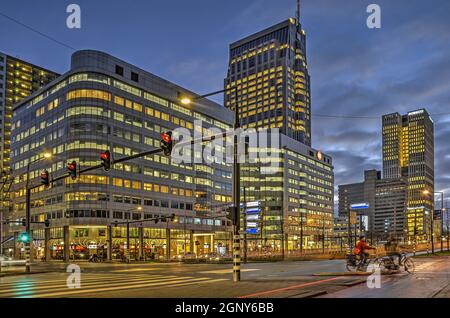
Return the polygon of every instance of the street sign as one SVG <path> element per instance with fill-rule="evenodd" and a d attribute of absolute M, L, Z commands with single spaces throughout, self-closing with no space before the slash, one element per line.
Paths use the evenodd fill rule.
<path fill-rule="evenodd" d="M 357 204 L 353 204 L 350 206 L 352 210 L 356 210 L 367 209 L 369 208 L 369 204 L 367 203 L 359 203 Z"/>
<path fill-rule="evenodd" d="M 256 228 L 249 228 L 251 229 L 247 229 L 246 232 L 248 234 L 258 234 L 258 229 Z"/>
<path fill-rule="evenodd" d="M 260 201 L 254 201 L 252 202 L 247 202 L 243 205 L 245 205 L 244 217 L 246 222 L 245 233 L 250 234 L 258 234 L 260 216 L 261 212 L 261 205 Z"/>
<path fill-rule="evenodd" d="M 259 208 L 252 208 L 250 209 L 246 209 L 245 212 L 247 214 L 258 213 L 258 215 L 261 211 L 261 209 Z"/>

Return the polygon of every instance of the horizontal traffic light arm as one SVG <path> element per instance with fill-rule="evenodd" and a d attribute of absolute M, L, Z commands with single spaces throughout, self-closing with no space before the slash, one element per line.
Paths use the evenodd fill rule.
<path fill-rule="evenodd" d="M 122 225 L 140 223 L 158 221 L 160 221 L 164 219 L 168 220 L 171 218 L 170 214 L 169 216 L 165 216 L 154 218 L 145 219 L 139 220 L 128 221 L 116 222 L 111 223 L 111 225 Z"/>
<path fill-rule="evenodd" d="M 223 138 L 230 135 L 232 135 L 235 133 L 232 131 L 230 132 L 224 132 L 216 135 L 208 136 L 188 141 L 175 144 L 178 147 L 211 141 L 217 138 Z M 111 165 L 151 155 L 157 154 L 163 152 L 163 150 L 159 148 L 155 149 L 133 155 L 128 156 L 115 160 L 111 160 Z M 84 173 L 103 168 L 102 163 L 97 165 L 78 170 L 78 174 L 80 175 Z M 69 172 L 62 175 L 51 179 L 49 182 L 51 184 L 57 181 L 62 180 L 70 176 Z M 38 185 L 29 186 L 30 190 L 37 188 L 41 186 L 41 184 L 36 184 Z"/>

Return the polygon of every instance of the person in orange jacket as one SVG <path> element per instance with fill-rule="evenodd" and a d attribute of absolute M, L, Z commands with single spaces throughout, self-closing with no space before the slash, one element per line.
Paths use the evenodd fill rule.
<path fill-rule="evenodd" d="M 365 236 L 360 236 L 358 243 L 357 243 L 355 248 L 358 250 L 358 254 L 356 255 L 359 255 L 361 260 L 360 265 L 360 266 L 364 264 L 368 258 L 370 254 L 366 253 L 366 250 L 372 250 L 377 248 L 371 246 L 367 244 L 365 240 Z"/>

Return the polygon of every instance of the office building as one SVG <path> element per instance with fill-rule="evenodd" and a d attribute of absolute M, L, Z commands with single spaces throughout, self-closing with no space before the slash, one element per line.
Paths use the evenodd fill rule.
<path fill-rule="evenodd" d="M 267 173 L 266 163 L 259 161 L 252 163 L 246 163 L 241 166 L 241 197 L 244 202 L 260 202 L 261 208 L 261 217 L 258 234 L 252 235 L 247 235 L 249 251 L 259 252 L 263 247 L 277 251 L 296 251 L 300 250 L 300 244 L 304 243 L 302 248 L 320 248 L 323 242 L 321 238 L 325 237 L 325 244 L 328 248 L 331 243 L 333 224 L 334 177 L 331 157 L 323 153 L 284 135 L 278 134 L 279 142 L 278 156 L 269 158 L 271 163 L 278 163 L 271 172 Z M 259 151 L 250 147 L 249 151 Z"/>
<path fill-rule="evenodd" d="M 32 224 L 34 257 L 61 258 L 82 258 L 94 253 L 107 253 L 109 258 L 123 254 L 126 247 L 124 222 L 142 220 L 142 223 L 131 223 L 131 258 L 172 257 L 191 252 L 200 255 L 217 251 L 218 247 L 229 248 L 229 225 L 220 208 L 231 202 L 231 165 L 224 163 L 176 163 L 169 157 L 159 154 L 117 164 L 108 172 L 99 169 L 80 175 L 75 181 L 68 178 L 61 180 L 46 188 L 42 185 L 31 192 L 31 215 L 34 222 L 50 221 L 49 229 L 40 224 Z M 100 164 L 100 153 L 109 149 L 114 159 L 160 147 L 161 133 L 181 127 L 193 132 L 204 133 L 210 128 L 227 129 L 233 121 L 233 113 L 208 99 L 193 107 L 185 107 L 178 104 L 179 93 L 197 95 L 139 68 L 102 52 L 85 50 L 72 54 L 71 69 L 56 80 L 15 105 L 13 118 L 11 162 L 16 181 L 13 187 L 13 210 L 9 218 L 15 220 L 23 219 L 25 212 L 25 188 L 27 166 L 30 162 L 30 185 L 39 184 L 40 171 L 47 168 L 52 178 L 67 173 L 66 163 L 75 159 L 80 169 Z M 169 216 L 174 213 L 174 222 L 153 222 L 144 220 L 158 216 Z M 23 228 L 13 226 L 8 230 L 16 237 Z M 45 150 L 52 153 L 50 161 L 42 157 Z M 190 156 L 202 156 L 193 151 Z"/>
<path fill-rule="evenodd" d="M 289 19 L 283 22 L 233 43 L 230 46 L 228 72 L 224 87 L 230 90 L 225 95 L 225 106 L 233 110 L 236 104 L 235 96 L 237 88 L 237 103 L 239 111 L 241 126 L 245 128 L 279 128 L 282 133 L 302 143 L 311 146 L 311 106 L 310 79 L 306 55 L 306 33 L 295 19 Z"/>
<path fill-rule="evenodd" d="M 19 102 L 23 99 L 55 79 L 59 74 L 14 57 L 4 54 L 0 52 L 0 171 L 9 172 L 10 166 L 10 136 L 12 112 L 13 105 Z"/>
<path fill-rule="evenodd" d="M 374 213 L 374 232 L 379 239 L 384 240 L 394 237 L 398 239 L 406 238 L 406 220 L 407 186 L 407 182 L 405 178 L 399 178 L 378 180 L 376 183 L 375 204 Z"/>
<path fill-rule="evenodd" d="M 434 209 L 434 125 L 431 118 L 425 109 L 420 109 L 403 115 L 396 113 L 384 115 L 382 119 L 383 149 L 383 178 L 390 179 L 404 177 L 408 183 L 407 206 L 407 231 L 410 237 L 417 235 L 425 237 L 430 234 L 431 228 L 431 220 Z"/>
<path fill-rule="evenodd" d="M 331 157 L 311 147 L 311 107 L 310 80 L 306 55 L 306 34 L 296 19 L 289 19 L 280 23 L 230 44 L 228 73 L 224 82 L 226 91 L 223 101 L 226 107 L 233 110 L 238 107 L 241 127 L 260 131 L 278 129 L 280 133 L 280 150 L 279 157 L 280 167 L 276 174 L 265 174 L 260 171 L 260 163 L 241 165 L 242 189 L 241 195 L 248 201 L 260 201 L 262 212 L 259 235 L 249 235 L 249 250 L 261 247 L 277 250 L 299 250 L 301 245 L 305 248 L 320 248 L 324 243 L 330 244 L 333 228 L 333 189 L 334 177 Z"/>

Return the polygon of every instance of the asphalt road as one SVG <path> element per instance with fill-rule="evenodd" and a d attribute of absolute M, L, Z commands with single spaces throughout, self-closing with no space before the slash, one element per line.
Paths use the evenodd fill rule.
<path fill-rule="evenodd" d="M 48 271 L 45 273 L 0 277 L 0 297 L 30 297 L 34 298 L 45 297 L 127 297 L 212 298 L 294 298 L 317 297 L 440 297 L 444 296 L 450 282 L 450 257 L 441 258 L 416 258 L 417 271 L 414 275 L 402 274 L 381 277 L 381 288 L 367 288 L 366 276 L 341 276 L 336 273 L 345 273 L 345 261 L 339 260 L 260 263 L 249 263 L 242 266 L 242 282 L 232 283 L 231 264 L 200 264 L 160 263 L 114 264 L 102 263 L 98 264 L 86 263 L 79 264 L 81 268 L 80 281 L 80 288 L 68 288 L 67 281 L 70 276 L 66 271 L 67 264 L 58 263 L 47 265 L 34 265 L 34 271 Z M 318 273 L 330 273 L 329 276 L 313 276 Z M 72 287 L 77 281 L 70 279 Z"/>

